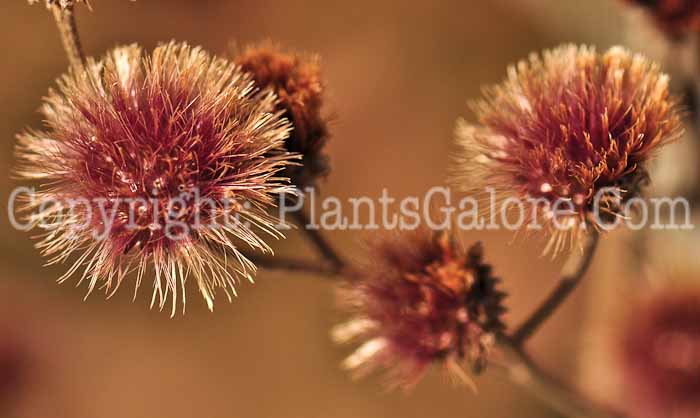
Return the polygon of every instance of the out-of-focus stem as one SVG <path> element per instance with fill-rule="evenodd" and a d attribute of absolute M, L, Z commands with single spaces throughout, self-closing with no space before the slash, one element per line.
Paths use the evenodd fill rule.
<path fill-rule="evenodd" d="M 349 275 L 348 272 L 328 263 L 324 263 L 276 256 L 258 255 L 251 255 L 247 254 L 244 256 L 262 269 L 285 271 L 295 273 L 306 273 L 320 276 L 333 277 Z"/>
<path fill-rule="evenodd" d="M 593 230 L 587 237 L 586 243 L 584 244 L 583 255 L 570 274 L 566 272 L 560 280 L 558 285 L 547 298 L 513 334 L 511 340 L 517 346 L 522 346 L 557 310 L 567 299 L 577 287 L 588 270 L 591 265 L 598 246 L 600 235 L 598 231 Z"/>
<path fill-rule="evenodd" d="M 79 71 L 84 68 L 85 57 L 82 48 L 77 28 L 73 7 L 72 5 L 64 7 L 57 3 L 53 3 L 50 7 L 57 25 L 62 41 L 65 50 L 69 61 L 74 70 Z"/>
<path fill-rule="evenodd" d="M 568 418 L 624 418 L 624 415 L 603 406 L 597 405 L 582 395 L 574 388 L 551 375 L 534 362 L 521 346 L 508 337 L 502 337 L 500 341 L 509 358 L 509 363 L 507 367 L 507 371 L 511 380 L 531 393 L 541 401 Z"/>

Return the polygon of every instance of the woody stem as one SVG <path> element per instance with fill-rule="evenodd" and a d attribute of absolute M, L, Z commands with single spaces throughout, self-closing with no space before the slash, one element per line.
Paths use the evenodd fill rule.
<path fill-rule="evenodd" d="M 538 330 L 563 304 L 578 286 L 589 269 L 591 265 L 599 243 L 600 233 L 594 230 L 587 237 L 586 243 L 584 244 L 583 255 L 573 269 L 571 273 L 565 274 L 560 280 L 558 285 L 543 302 L 529 317 L 523 324 L 514 331 L 511 340 L 515 345 L 520 347 L 531 337 L 535 334 Z"/>
<path fill-rule="evenodd" d="M 340 271 L 344 269 L 347 265 L 334 247 L 318 229 L 311 228 L 311 221 L 303 208 L 293 213 L 297 224 L 305 234 L 327 262 L 331 264 L 336 270 Z"/>
<path fill-rule="evenodd" d="M 74 70 L 82 70 L 84 67 L 85 57 L 82 48 L 77 28 L 73 7 L 72 4 L 64 7 L 57 3 L 53 3 L 50 7 L 57 25 L 62 41 L 65 50 L 69 61 Z"/>
<path fill-rule="evenodd" d="M 294 273 L 306 273 L 319 276 L 323 276 L 331 278 L 347 274 L 346 272 L 328 263 L 325 263 L 277 256 L 257 255 L 251 255 L 247 254 L 244 256 L 262 269 L 282 271 Z"/>

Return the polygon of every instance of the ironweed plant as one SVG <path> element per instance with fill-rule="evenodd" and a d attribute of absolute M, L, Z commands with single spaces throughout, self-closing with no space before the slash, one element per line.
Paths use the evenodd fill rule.
<path fill-rule="evenodd" d="M 472 104 L 475 121 L 459 120 L 448 184 L 472 198 L 459 206 L 459 219 L 499 209 L 504 223 L 514 216 L 533 220 L 515 229 L 548 237 L 542 253 L 571 258 L 557 285 L 520 325 L 506 321 L 508 283 L 488 261 L 489 250 L 479 243 L 464 247 L 454 227 L 455 209 L 443 211 L 445 228 L 425 227 L 419 218 L 436 214 L 434 207 L 409 212 L 410 202 L 400 208 L 416 223 L 393 222 L 372 228 L 364 261 L 354 264 L 330 242 L 310 217 L 304 191 L 313 193 L 332 168 L 325 148 L 332 131 L 323 107 L 326 89 L 320 57 L 287 49 L 271 41 L 233 50 L 223 58 L 186 43 L 166 42 L 149 52 L 137 45 L 114 48 L 99 58 L 84 57 L 73 8 L 91 6 L 87 1 L 45 1 L 54 16 L 70 65 L 40 107 L 45 126 L 18 134 L 15 174 L 27 187 L 16 195 L 25 228 L 41 232 L 37 246 L 49 264 L 69 265 L 59 283 L 73 278 L 86 283 L 88 294 L 99 288 L 111 297 L 125 283 L 151 288 L 151 307 L 183 306 L 192 281 L 212 311 L 219 292 L 231 300 L 242 280 L 253 281 L 258 268 L 329 277 L 337 282 L 340 307 L 351 317 L 331 330 L 334 342 L 357 344 L 342 366 L 358 377 L 385 369 L 388 387 L 408 389 L 416 385 L 432 366 L 440 366 L 454 379 L 476 390 L 477 376 L 489 367 L 504 371 L 517 383 L 568 416 L 654 418 L 699 416 L 700 322 L 697 291 L 666 291 L 642 299 L 620 338 L 619 362 L 625 373 L 629 408 L 596 403 L 534 362 L 526 345 L 585 278 L 601 241 L 608 237 L 611 225 L 633 217 L 632 204 L 642 205 L 645 187 L 654 179 L 648 162 L 683 133 L 683 103 L 669 89 L 669 77 L 653 61 L 619 46 L 600 52 L 590 46 L 562 45 L 510 66 L 504 82 L 484 89 L 483 97 Z M 698 1 L 640 1 L 665 34 L 677 40 L 700 28 Z M 292 206 L 293 221 L 322 257 L 320 262 L 275 256 L 268 239 L 282 239 L 286 223 L 277 219 Z"/>

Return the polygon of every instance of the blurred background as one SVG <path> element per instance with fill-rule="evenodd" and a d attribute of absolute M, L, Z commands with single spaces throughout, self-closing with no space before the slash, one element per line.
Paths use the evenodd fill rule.
<path fill-rule="evenodd" d="M 345 317 L 335 309 L 334 284 L 329 279 L 260 271 L 255 285 L 243 284 L 233 304 L 218 299 L 215 312 L 210 314 L 192 286 L 186 315 L 170 319 L 167 312 L 148 311 L 148 288 L 132 303 L 128 284 L 109 302 L 96 292 L 84 302 L 85 289 L 54 283 L 64 267 L 45 268 L 27 233 L 12 230 L 3 212 L 0 233 L 0 418 L 243 417 L 249 418 L 278 417 L 293 418 L 558 417 L 556 413 L 494 371 L 478 379 L 479 395 L 452 385 L 436 372 L 409 394 L 384 392 L 377 377 L 354 383 L 338 366 L 352 348 L 332 345 L 328 330 Z M 297 50 L 320 53 L 328 86 L 327 111 L 336 116 L 330 145 L 332 172 L 322 191 L 343 198 L 351 196 L 378 196 L 385 186 L 396 197 L 418 195 L 444 182 L 455 120 L 467 114 L 467 99 L 477 97 L 483 84 L 500 82 L 508 65 L 538 50 L 567 42 L 594 44 L 601 49 L 624 42 L 660 57 L 654 36 L 631 41 L 627 11 L 615 0 L 562 1 L 558 0 L 454 0 L 402 2 L 362 0 L 352 2 L 249 0 L 93 0 L 93 13 L 80 6 L 77 20 L 87 54 L 98 56 L 113 45 L 137 42 L 150 49 L 160 41 L 185 40 L 223 54 L 231 45 L 272 39 Z M 0 65 L 0 98 L 5 105 L 0 124 L 0 198 L 5 201 L 16 184 L 11 179 L 14 135 L 26 127 L 41 125 L 37 111 L 41 98 L 67 65 L 52 18 L 42 6 L 29 7 L 24 0 L 3 1 L 0 28 L 5 56 Z M 603 274 L 592 274 L 584 287 L 531 344 L 537 358 L 563 378 L 604 387 L 608 377 L 597 370 L 590 379 L 581 372 L 581 357 L 602 340 L 586 323 L 604 315 L 600 304 L 592 303 L 606 279 Z M 561 262 L 539 257 L 542 247 L 512 240 L 511 234 L 465 234 L 465 241 L 485 240 L 488 256 L 511 295 L 508 322 L 516 325 L 555 283 Z M 362 258 L 362 232 L 333 232 L 329 237 L 347 254 Z M 275 244 L 278 252 L 314 256 L 304 242 L 292 232 L 289 240 Z M 593 270 L 600 272 L 612 266 L 612 258 L 601 257 Z"/>

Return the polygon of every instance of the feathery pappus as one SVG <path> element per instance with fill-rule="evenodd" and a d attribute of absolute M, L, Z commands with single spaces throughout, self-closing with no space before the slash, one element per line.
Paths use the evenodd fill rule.
<path fill-rule="evenodd" d="M 257 91 L 251 79 L 233 63 L 186 44 L 173 42 L 159 46 L 148 56 L 137 45 L 115 48 L 101 60 L 88 59 L 85 72 L 72 71 L 58 79 L 58 91 L 50 90 L 41 111 L 45 120 L 45 130 L 21 133 L 17 147 L 19 178 L 42 183 L 24 208 L 37 226 L 41 223 L 45 232 L 37 245 L 52 264 L 63 263 L 79 255 L 59 282 L 75 275 L 88 283 L 88 293 L 100 285 L 111 296 L 130 273 L 134 273 L 136 290 L 149 272 L 155 276 L 151 306 L 157 303 L 161 310 L 171 296 L 173 315 L 178 296 L 185 305 L 185 282 L 192 276 L 211 310 L 217 288 L 231 299 L 240 278 L 251 279 L 256 267 L 238 251 L 241 245 L 260 251 L 272 251 L 257 231 L 273 237 L 282 237 L 267 211 L 276 204 L 277 195 L 295 190 L 279 172 L 299 159 L 282 148 L 291 126 L 275 109 L 277 98 L 271 90 Z M 80 201 L 82 205 L 67 208 L 66 202 Z"/>
<path fill-rule="evenodd" d="M 555 254 L 579 243 L 589 227 L 598 228 L 624 216 L 623 205 L 628 199 L 637 196 L 649 178 L 644 164 L 663 146 L 681 135 L 681 114 L 677 99 L 669 94 L 669 77 L 660 71 L 658 66 L 639 54 L 633 54 L 619 46 L 602 53 L 585 46 L 565 45 L 539 55 L 534 54 L 509 69 L 507 79 L 500 84 L 485 89 L 482 99 L 472 105 L 479 124 L 459 120 L 456 133 L 459 150 L 454 157 L 452 182 L 462 190 L 479 195 L 489 188 L 497 195 L 499 204 L 511 199 L 523 202 L 526 214 L 533 214 L 551 238 L 544 252 Z"/>

